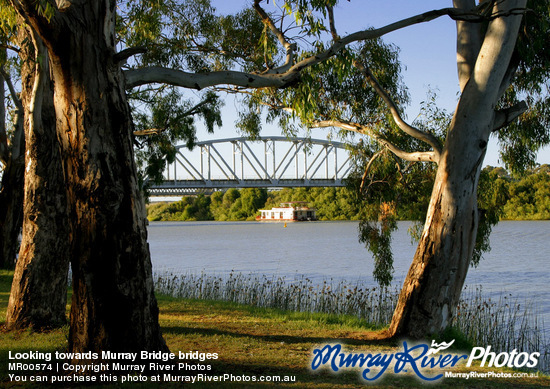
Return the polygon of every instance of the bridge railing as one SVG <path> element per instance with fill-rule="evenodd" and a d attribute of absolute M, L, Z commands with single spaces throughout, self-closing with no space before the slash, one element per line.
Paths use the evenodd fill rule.
<path fill-rule="evenodd" d="M 192 151 L 183 146 L 178 147 L 175 162 L 166 167 L 164 183 L 151 187 L 151 194 L 179 194 L 191 189 L 216 189 L 254 187 L 344 186 L 343 181 L 351 170 L 350 156 L 345 144 L 340 142 L 303 138 L 290 138 L 273 136 L 252 140 L 244 138 L 232 138 L 199 142 Z"/>

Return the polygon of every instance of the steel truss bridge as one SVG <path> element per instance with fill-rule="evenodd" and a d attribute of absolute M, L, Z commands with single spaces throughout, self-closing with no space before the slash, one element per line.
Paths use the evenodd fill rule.
<path fill-rule="evenodd" d="M 199 142 L 192 151 L 183 146 L 178 146 L 175 161 L 167 166 L 164 173 L 164 183 L 150 187 L 150 194 L 154 196 L 167 196 L 182 195 L 234 188 L 333 187 L 345 186 L 343 182 L 351 170 L 350 155 L 344 143 L 331 141 L 305 138 L 290 138 L 279 136 L 273 136 L 252 140 L 245 138 L 232 138 Z"/>

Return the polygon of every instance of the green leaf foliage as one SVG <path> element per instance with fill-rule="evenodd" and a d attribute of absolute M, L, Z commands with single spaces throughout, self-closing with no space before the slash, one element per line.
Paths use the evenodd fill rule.
<path fill-rule="evenodd" d="M 393 45 L 385 44 L 381 39 L 367 41 L 342 51 L 331 59 L 303 70 L 300 77 L 300 82 L 283 90 L 271 89 L 267 88 L 253 91 L 244 98 L 244 107 L 247 111 L 242 113 L 242 117 L 258 117 L 261 113 L 265 113 L 269 122 L 277 122 L 284 132 L 289 135 L 295 135 L 302 129 L 307 129 L 317 122 L 325 120 L 334 120 L 354 122 L 372 126 L 382 132 L 389 130 L 380 123 L 385 122 L 389 111 L 374 90 L 366 85 L 366 81 L 353 65 L 353 61 L 358 58 L 367 61 L 372 71 L 398 104 L 403 105 L 408 102 L 409 96 L 400 74 L 401 66 L 398 60 L 398 48 Z M 258 133 L 258 126 L 240 126 L 245 132 Z M 310 51 L 302 51 L 297 60 L 314 54 Z M 318 42 L 314 50 L 325 50 L 325 44 Z"/>
<path fill-rule="evenodd" d="M 151 66 L 160 66 L 198 73 L 238 68 L 247 71 L 261 70 L 272 61 L 280 59 L 273 34 L 265 29 L 262 21 L 253 9 L 247 8 L 232 15 L 218 15 L 209 0 L 154 0 L 139 0 L 120 4 L 117 26 L 120 47 L 142 47 L 144 52 L 130 58 L 123 68 L 137 68 Z M 212 132 L 222 124 L 220 107 L 224 104 L 214 92 L 184 93 L 179 89 L 164 85 L 153 85 L 132 91 L 129 96 L 134 112 L 135 123 L 138 136 L 136 140 L 138 147 L 136 153 L 143 178 L 151 182 L 157 182 L 162 179 L 162 173 L 166 164 L 174 161 L 176 152 L 175 144 L 184 144 L 191 149 L 196 142 L 196 119 L 202 119 L 208 131 Z M 259 118 L 251 114 L 242 114 L 239 124 L 251 134 L 258 125 Z"/>
<path fill-rule="evenodd" d="M 197 140 L 196 131 L 196 118 L 202 119 L 208 131 L 213 132 L 215 127 L 222 124 L 220 110 L 222 103 L 214 92 L 207 92 L 202 95 L 202 100 L 196 104 L 184 98 L 178 88 L 165 88 L 159 91 L 135 93 L 131 96 L 134 103 L 134 120 L 137 134 L 143 134 L 136 137 L 137 146 L 136 155 L 142 175 L 152 182 L 160 182 L 163 178 L 162 174 L 167 163 L 173 163 L 177 154 L 175 145 L 184 143 L 187 148 L 193 148 Z"/>
<path fill-rule="evenodd" d="M 547 171 L 535 170 L 535 172 L 509 184 L 508 192 L 509 198 L 503 209 L 503 218 L 513 220 L 550 220 L 550 176 Z"/>
<path fill-rule="evenodd" d="M 147 52 L 135 58 L 128 66 L 140 67 L 153 65 L 162 66 L 193 72 L 202 72 L 231 69 L 237 67 L 247 71 L 260 70 L 264 68 L 266 58 L 279 59 L 273 35 L 268 31 L 266 32 L 262 21 L 253 9 L 247 8 L 232 15 L 218 15 L 209 0 L 161 0 L 157 1 L 139 0 L 125 4 L 121 9 L 118 28 L 120 41 L 127 47 L 147 47 Z"/>
<path fill-rule="evenodd" d="M 11 38 L 15 35 L 18 24 L 17 23 L 17 15 L 13 7 L 8 4 L 7 0 L 0 0 L 0 38 L 3 43 L 9 42 Z"/>
<path fill-rule="evenodd" d="M 502 160 L 513 173 L 520 173 L 535 166 L 537 151 L 550 144 L 550 45 L 548 45 L 548 36 L 550 32 L 550 0 L 529 0 L 527 6 L 529 10 L 524 17 L 512 63 L 512 67 L 517 67 L 516 75 L 512 85 L 507 91 L 500 104 L 503 107 L 510 106 L 522 100 L 527 102 L 530 109 L 517 120 L 505 129 L 498 132 L 498 140 L 500 144 Z"/>
<path fill-rule="evenodd" d="M 171 203 L 157 203 L 148 206 L 148 218 L 152 221 L 188 221 L 209 220 L 213 220 L 213 216 L 210 212 L 210 208 L 211 200 L 209 196 L 199 195 L 195 197 L 183 197 L 180 201 Z"/>

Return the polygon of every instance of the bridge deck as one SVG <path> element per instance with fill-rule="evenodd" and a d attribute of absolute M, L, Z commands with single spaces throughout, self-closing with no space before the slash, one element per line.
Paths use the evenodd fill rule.
<path fill-rule="evenodd" d="M 351 168 L 350 157 L 344 143 L 304 138 L 287 138 L 279 136 L 259 139 L 252 141 L 245 138 L 235 138 L 207 141 L 198 143 L 193 151 L 178 145 L 175 163 L 167 165 L 163 184 L 151 186 L 150 191 L 151 195 L 184 195 L 193 190 L 197 191 L 255 187 L 261 188 L 304 187 L 341 187 Z"/>

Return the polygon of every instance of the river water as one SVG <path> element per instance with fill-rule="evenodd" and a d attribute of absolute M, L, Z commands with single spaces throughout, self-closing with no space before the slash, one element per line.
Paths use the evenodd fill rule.
<path fill-rule="evenodd" d="M 149 239 L 154 272 L 158 274 L 201 273 L 223 275 L 232 272 L 247 274 L 252 273 L 270 276 L 283 276 L 289 279 L 304 276 L 317 283 L 330 279 L 352 283 L 360 282 L 376 286 L 372 276 L 373 264 L 371 255 L 358 240 L 358 222 L 318 222 L 288 223 L 286 228 L 282 223 L 232 222 L 154 222 L 149 224 Z M 549 329 L 550 320 L 550 221 L 504 221 L 495 227 L 491 236 L 492 251 L 486 253 L 478 268 L 470 268 L 466 283 L 472 288 L 481 285 L 485 297 L 511 294 L 517 301 L 533 303 Z M 411 223 L 401 221 L 392 241 L 394 257 L 394 285 L 399 288 L 405 277 L 416 247 L 411 241 L 407 231 Z"/>

